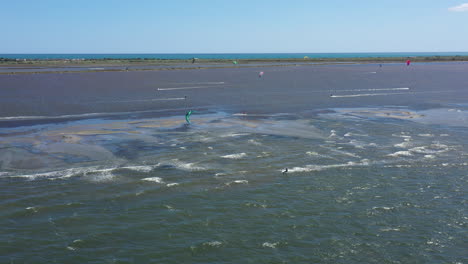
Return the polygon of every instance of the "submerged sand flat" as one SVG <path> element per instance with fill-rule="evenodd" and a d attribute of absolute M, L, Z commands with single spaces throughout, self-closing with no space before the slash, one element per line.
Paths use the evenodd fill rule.
<path fill-rule="evenodd" d="M 414 111 L 403 109 L 398 110 L 394 108 L 380 109 L 376 108 L 370 109 L 357 108 L 349 109 L 344 109 L 340 108 L 334 109 L 334 113 L 323 114 L 323 116 L 334 116 L 339 115 L 345 118 L 386 118 L 407 120 L 430 125 L 438 125 L 468 127 L 468 110 L 464 107 L 459 109 L 453 108 L 442 108 Z"/>
<path fill-rule="evenodd" d="M 0 152 L 4 161 L 0 169 L 27 169 L 32 168 L 37 169 L 63 166 L 67 163 L 82 162 L 91 162 L 119 160 L 118 153 L 121 149 L 116 147 L 117 145 L 140 144 L 150 147 L 178 145 L 178 140 L 174 138 L 167 138 L 172 134 L 176 135 L 181 133 L 195 136 L 199 134 L 213 134 L 217 137 L 228 137 L 250 133 L 298 137 L 303 138 L 323 138 L 324 134 L 313 126 L 309 120 L 301 120 L 247 119 L 222 114 L 194 115 L 192 125 L 187 126 L 183 117 L 178 117 L 155 119 L 146 119 L 138 121 L 131 120 L 127 122 L 117 121 L 109 121 L 98 123 L 94 121 L 90 124 L 85 124 L 81 121 L 47 129 L 43 129 L 38 132 L 26 135 L 10 136 L 3 138 L 2 145 L 9 150 Z M 13 131 L 20 131 L 25 128 L 12 129 Z"/>
<path fill-rule="evenodd" d="M 337 113 L 343 114 L 344 115 L 360 117 L 367 118 L 384 118 L 405 119 L 403 120 L 410 119 L 421 119 L 425 115 L 414 111 L 400 110 L 390 109 L 361 109 L 357 108 L 355 109 L 336 109 Z"/>
<path fill-rule="evenodd" d="M 182 116 L 164 118 L 120 121 L 95 121 L 85 124 L 81 121 L 39 130 L 38 132 L 24 135 L 18 132 L 29 128 L 20 128 L 10 129 L 11 136 L 3 137 L 1 155 L 2 161 L 1 170 L 18 169 L 45 169 L 53 167 L 63 167 L 67 164 L 80 163 L 93 163 L 105 161 L 120 162 L 128 158 L 149 155 L 160 148 L 176 148 L 180 145 L 191 144 L 199 142 L 208 143 L 251 134 L 295 138 L 306 140 L 325 140 L 334 136 L 335 132 L 318 128 L 322 118 L 339 118 L 347 122 L 351 122 L 356 118 L 374 120 L 386 120 L 391 119 L 408 121 L 431 125 L 468 126 L 468 111 L 457 109 L 436 109 L 419 111 L 391 108 L 361 108 L 349 109 L 342 108 L 325 111 L 316 115 L 311 115 L 307 118 L 286 118 L 282 115 L 274 115 L 252 118 L 245 114 L 238 114 L 230 115 L 225 113 L 200 115 L 191 116 L 193 123 L 188 126 Z M 252 147 L 262 145 L 257 140 L 251 140 Z M 124 151 L 126 153 L 132 149 L 132 156 L 121 156 Z"/>

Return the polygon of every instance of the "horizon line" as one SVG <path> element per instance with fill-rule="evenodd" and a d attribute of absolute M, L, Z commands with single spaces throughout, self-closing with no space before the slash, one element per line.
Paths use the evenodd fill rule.
<path fill-rule="evenodd" d="M 360 53 L 468 53 L 468 51 L 372 51 L 370 52 L 360 51 L 358 52 L 214 52 L 210 53 L 202 52 L 163 52 L 159 53 L 149 52 L 126 52 L 108 53 L 92 52 L 88 53 L 82 52 L 71 52 L 49 53 L 0 53 L 0 55 L 5 55 L 28 54 L 42 54 L 46 55 L 57 54 L 57 55 L 64 54 L 344 54 L 349 53 L 347 54 Z"/>

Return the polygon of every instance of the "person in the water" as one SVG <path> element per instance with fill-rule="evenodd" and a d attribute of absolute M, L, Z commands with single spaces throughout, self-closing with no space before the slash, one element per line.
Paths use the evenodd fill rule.
<path fill-rule="evenodd" d="M 194 111 L 190 110 L 186 113 L 185 117 L 185 121 L 186 119 L 187 124 L 191 124 L 190 117 L 193 112 Z"/>

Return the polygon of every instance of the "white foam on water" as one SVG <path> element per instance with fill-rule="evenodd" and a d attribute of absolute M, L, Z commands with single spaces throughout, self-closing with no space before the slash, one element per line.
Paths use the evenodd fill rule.
<path fill-rule="evenodd" d="M 363 149 L 367 146 L 369 146 L 369 144 L 368 144 L 354 139 L 349 141 L 349 144 L 355 147 L 356 148 Z"/>
<path fill-rule="evenodd" d="M 418 136 L 425 137 L 434 137 L 434 135 L 432 134 L 418 134 Z"/>
<path fill-rule="evenodd" d="M 437 154 L 446 152 L 450 151 L 450 147 L 447 146 L 447 145 L 436 143 L 437 144 L 432 144 L 429 146 L 425 146 L 415 147 L 408 150 L 411 151 L 411 152 L 421 154 Z"/>
<path fill-rule="evenodd" d="M 397 151 L 397 152 L 390 154 L 386 155 L 389 156 L 393 157 L 408 156 L 412 156 L 413 154 L 409 151 Z"/>
<path fill-rule="evenodd" d="M 178 183 L 169 183 L 165 185 L 168 187 L 172 187 L 177 186 L 180 184 Z"/>
<path fill-rule="evenodd" d="M 346 163 L 342 164 L 321 165 L 307 165 L 304 167 L 294 167 L 290 169 L 288 169 L 288 173 L 303 172 L 307 172 L 320 171 L 328 169 L 339 168 L 353 167 L 362 166 L 366 166 L 370 165 L 368 160 L 363 160 L 360 162 L 354 162 L 350 161 Z"/>
<path fill-rule="evenodd" d="M 220 135 L 221 138 L 228 137 L 236 137 L 250 135 L 247 133 L 230 133 L 226 134 Z"/>
<path fill-rule="evenodd" d="M 135 166 L 130 166 L 120 167 L 120 169 L 126 169 L 139 172 L 143 172 L 146 173 L 151 171 L 155 168 L 161 165 L 159 164 L 155 165 L 151 165 Z"/>
<path fill-rule="evenodd" d="M 271 152 L 260 152 L 262 153 L 256 156 L 258 158 L 262 158 L 271 156 Z"/>
<path fill-rule="evenodd" d="M 149 172 L 155 168 L 159 166 L 159 164 L 155 165 L 137 166 L 114 167 L 110 168 L 101 168 L 97 166 L 72 168 L 63 170 L 41 173 L 25 175 L 12 175 L 8 177 L 26 178 L 30 180 L 34 180 L 38 178 L 45 178 L 53 180 L 56 179 L 64 179 L 77 176 L 89 176 L 91 180 L 100 181 L 104 181 L 112 179 L 115 175 L 112 172 L 119 169 L 127 169 L 140 172 Z"/>
<path fill-rule="evenodd" d="M 232 154 L 221 156 L 222 158 L 231 159 L 241 159 L 247 156 L 247 154 L 245 153 L 238 153 L 236 154 Z"/>
<path fill-rule="evenodd" d="M 369 166 L 371 162 L 370 161 L 369 159 L 363 159 L 361 160 L 359 165 L 365 166 Z"/>
<path fill-rule="evenodd" d="M 236 180 L 232 181 L 225 184 L 228 185 L 228 186 L 234 184 L 246 184 L 250 183 L 246 180 Z"/>
<path fill-rule="evenodd" d="M 99 169 L 98 167 L 94 166 L 92 167 L 83 167 L 73 168 L 57 171 L 48 172 L 40 173 L 25 175 L 11 175 L 8 177 L 21 178 L 26 178 L 30 180 L 34 180 L 37 178 L 47 178 L 52 179 L 61 178 L 59 179 L 67 178 L 75 176 L 85 175 L 89 173 L 96 172 L 100 172 L 105 170 L 107 169 Z"/>
<path fill-rule="evenodd" d="M 211 242 L 206 242 L 202 244 L 205 246 L 216 247 L 220 247 L 223 243 L 219 241 L 209 241 Z"/>
<path fill-rule="evenodd" d="M 272 242 L 274 243 L 268 242 L 264 242 L 262 245 L 262 247 L 275 248 L 279 245 L 279 242 Z"/>
<path fill-rule="evenodd" d="M 411 137 L 409 134 L 409 132 L 400 132 L 400 134 L 397 134 L 393 133 L 392 136 L 395 137 Z"/>
<path fill-rule="evenodd" d="M 243 184 L 248 184 L 248 181 L 246 180 L 236 180 L 232 183 Z"/>
<path fill-rule="evenodd" d="M 402 230 L 399 228 L 381 228 L 380 231 L 384 232 L 388 232 L 393 231 L 398 232 Z"/>
<path fill-rule="evenodd" d="M 404 141 L 406 142 L 399 143 L 394 145 L 394 147 L 402 148 L 406 148 L 405 149 L 413 145 L 413 143 L 409 141 Z"/>
<path fill-rule="evenodd" d="M 371 209 L 375 210 L 379 210 L 388 211 L 393 210 L 396 208 L 394 207 L 389 207 L 387 206 L 377 207 L 378 206 L 374 207 Z"/>
<path fill-rule="evenodd" d="M 180 162 L 175 164 L 178 169 L 189 171 L 197 171 L 206 170 L 206 168 L 199 166 L 195 166 L 194 164 L 196 163 L 186 163 Z"/>
<path fill-rule="evenodd" d="M 361 157 L 356 154 L 345 151 L 339 150 L 340 149 L 335 149 L 327 147 L 323 147 L 326 149 L 330 151 L 331 152 L 337 153 L 342 155 L 356 158 L 360 158 Z"/>
<path fill-rule="evenodd" d="M 316 152 L 308 151 L 305 153 L 310 156 L 318 156 L 320 155 Z"/>
<path fill-rule="evenodd" d="M 224 88 L 228 86 L 233 86 L 231 85 L 212 85 L 210 86 L 194 86 L 182 87 L 164 88 L 157 88 L 158 91 L 162 91 L 179 90 L 195 89 L 199 89 L 216 88 Z"/>
<path fill-rule="evenodd" d="M 177 83 L 171 83 L 169 84 L 176 85 L 187 85 L 192 84 L 190 85 L 196 84 L 194 85 L 205 84 L 225 84 L 225 82 L 221 81 L 219 82 L 193 82 Z"/>
<path fill-rule="evenodd" d="M 85 176 L 89 176 L 87 175 L 91 173 L 91 174 L 89 177 L 89 179 L 95 182 L 105 182 L 113 180 L 115 177 L 115 175 L 111 172 L 116 168 L 111 168 L 113 169 L 108 169 L 98 170 L 88 173 L 85 174 Z"/>
<path fill-rule="evenodd" d="M 158 183 L 164 183 L 163 179 L 159 177 L 150 177 L 141 179 L 142 181 L 146 181 Z"/>
<path fill-rule="evenodd" d="M 253 139 L 251 139 L 247 141 L 249 142 L 247 143 L 252 144 L 258 146 L 262 145 L 263 144 Z"/>
<path fill-rule="evenodd" d="M 185 171 L 202 171 L 207 169 L 205 167 L 197 166 L 196 167 L 195 163 L 191 163 L 183 162 L 177 159 L 174 159 L 169 162 L 165 163 L 162 164 L 166 164 L 174 166 L 177 169 Z"/>
<path fill-rule="evenodd" d="M 384 167 L 389 168 L 406 168 L 423 167 L 427 168 L 434 167 L 457 167 L 468 166 L 468 162 L 464 162 L 462 163 L 450 163 L 432 164 L 402 164 L 388 165 L 384 165 Z"/>
<path fill-rule="evenodd" d="M 255 203 L 245 203 L 244 205 L 247 207 L 262 208 L 266 208 L 269 207 L 265 204 Z"/>
<path fill-rule="evenodd" d="M 173 206 L 169 205 L 163 205 L 165 208 L 171 211 L 174 211 L 175 210 Z"/>
<path fill-rule="evenodd" d="M 29 210 L 35 213 L 39 212 L 37 211 L 39 210 L 35 207 L 28 207 L 24 209 Z"/>
<path fill-rule="evenodd" d="M 372 91 L 393 91 L 406 90 L 410 90 L 410 88 L 408 87 L 399 87 L 397 88 L 379 88 L 361 89 L 357 89 L 339 90 L 336 91 L 347 91 L 351 92 Z"/>
<path fill-rule="evenodd" d="M 360 97 L 377 96 L 381 96 L 398 95 L 406 95 L 411 93 L 371 93 L 369 94 L 359 94 L 341 95 L 332 95 L 329 97 L 336 98 L 343 98 Z"/>
<path fill-rule="evenodd" d="M 343 136 L 346 137 L 350 137 L 354 136 L 363 137 L 369 137 L 369 135 L 367 134 L 360 134 L 349 132 L 348 132 Z"/>
<path fill-rule="evenodd" d="M 443 243 L 440 240 L 432 238 L 433 239 L 428 240 L 426 243 L 427 245 L 431 245 L 445 247 L 445 246 L 440 244 Z"/>

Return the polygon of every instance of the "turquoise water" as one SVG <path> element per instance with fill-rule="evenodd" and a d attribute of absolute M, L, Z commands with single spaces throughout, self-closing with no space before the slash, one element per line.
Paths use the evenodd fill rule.
<path fill-rule="evenodd" d="M 119 59 L 138 58 L 143 59 L 190 59 L 194 58 L 207 59 L 264 59 L 287 58 L 302 58 L 307 55 L 310 58 L 348 58 L 371 57 L 398 57 L 429 56 L 468 56 L 468 52 L 399 52 L 389 53 L 384 52 L 380 53 L 236 53 L 196 54 L 183 53 L 179 54 L 122 54 L 0 54 L 0 58 L 23 59 L 102 59 L 104 58 Z"/>

